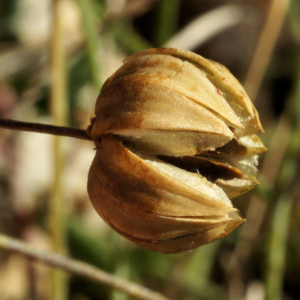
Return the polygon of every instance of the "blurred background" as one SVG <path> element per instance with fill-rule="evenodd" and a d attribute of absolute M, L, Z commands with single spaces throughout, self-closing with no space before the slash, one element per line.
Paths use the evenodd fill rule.
<path fill-rule="evenodd" d="M 0 0 L 0 117 L 18 120 L 71 126 L 84 129 L 88 126 L 101 85 L 121 64 L 128 55 L 146 48 L 168 46 L 190 50 L 223 64 L 242 82 L 257 108 L 265 131 L 261 138 L 269 150 L 260 159 L 260 187 L 232 201 L 247 221 L 226 238 L 184 254 L 166 255 L 144 250 L 114 233 L 93 210 L 86 191 L 87 174 L 94 155 L 93 142 L 62 138 L 58 144 L 51 135 L 0 130 L 0 232 L 24 240 L 41 249 L 65 252 L 74 258 L 82 260 L 118 276 L 160 292 L 171 299 L 243 299 L 247 300 L 278 299 L 300 299 L 300 187 L 299 183 L 300 115 L 300 0 L 112 0 Z M 4 300 L 53 299 L 53 276 L 51 268 L 34 263 L 19 255 L 0 251 L 0 298 Z M 70 275 L 60 280 L 64 296 L 55 299 L 93 300 L 108 299 L 125 300 L 129 297 L 98 284 Z M 55 210 L 52 206 L 56 197 L 61 206 Z"/>

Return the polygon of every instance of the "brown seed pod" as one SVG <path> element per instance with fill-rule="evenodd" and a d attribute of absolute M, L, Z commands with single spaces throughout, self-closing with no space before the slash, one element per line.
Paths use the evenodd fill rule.
<path fill-rule="evenodd" d="M 89 172 L 88 191 L 91 200 L 99 215 L 114 229 L 128 239 L 150 250 L 166 253 L 175 253 L 190 250 L 213 241 L 228 234 L 243 221 L 229 199 L 237 196 L 251 189 L 258 184 L 255 177 L 258 154 L 267 150 L 254 132 L 262 131 L 257 112 L 241 85 L 225 67 L 188 51 L 167 48 L 146 50 L 135 54 L 126 59 L 122 67 L 105 82 L 96 103 L 95 114 L 87 131 L 96 144 L 96 155 Z"/>

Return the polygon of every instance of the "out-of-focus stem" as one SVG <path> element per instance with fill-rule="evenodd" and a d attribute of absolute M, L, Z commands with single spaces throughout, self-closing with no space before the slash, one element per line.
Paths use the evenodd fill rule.
<path fill-rule="evenodd" d="M 117 41 L 121 44 L 123 48 L 133 53 L 141 51 L 145 49 L 151 48 L 155 47 L 139 34 L 133 27 L 129 22 L 122 20 L 123 21 L 118 21 L 114 22 L 113 30 Z"/>
<path fill-rule="evenodd" d="M 50 266 L 59 268 L 65 271 L 103 284 L 114 289 L 121 291 L 135 298 L 143 300 L 169 300 L 161 294 L 148 289 L 147 288 L 125 280 L 116 276 L 110 274 L 88 264 L 77 260 L 71 259 L 65 256 L 56 253 L 40 250 L 22 241 L 0 234 L 0 249 L 3 249 L 21 254 L 31 259 L 42 262 Z"/>
<path fill-rule="evenodd" d="M 280 198 L 277 203 L 273 217 L 271 228 L 271 234 L 269 239 L 268 248 L 268 254 L 266 257 L 267 264 L 266 285 L 266 300 L 278 300 L 282 299 L 282 293 L 284 277 L 287 244 L 289 227 L 293 201 L 294 195 L 287 195 L 283 194 Z"/>
<path fill-rule="evenodd" d="M 230 5 L 226 5 L 220 6 L 205 13 L 193 20 L 178 32 L 173 34 L 172 36 L 166 36 L 170 39 L 164 44 L 164 47 L 179 48 L 188 50 L 192 51 L 206 42 L 217 35 L 231 27 L 237 25 L 245 20 L 246 11 L 241 6 L 232 4 Z"/>
<path fill-rule="evenodd" d="M 91 0 L 77 0 L 79 6 L 81 11 L 82 17 L 82 22 L 85 35 L 89 68 L 91 76 L 95 89 L 97 93 L 99 92 L 102 84 L 100 74 L 100 65 L 97 53 L 98 53 L 98 47 L 99 39 L 97 19 L 95 8 Z"/>
<path fill-rule="evenodd" d="M 299 45 L 300 45 L 300 22 L 299 24 L 300 16 L 300 2 L 298 1 L 291 1 L 291 6 L 289 12 L 289 25 L 291 29 L 295 39 L 296 39 Z"/>
<path fill-rule="evenodd" d="M 67 114 L 67 100 L 66 91 L 67 87 L 66 72 L 66 60 L 63 41 L 63 32 L 62 23 L 63 13 L 61 3 L 62 5 L 62 0 L 53 0 L 52 4 L 53 10 L 53 27 L 51 45 L 51 63 L 50 67 L 51 71 L 51 114 L 55 125 L 62 126 L 66 124 Z M 58 136 L 54 136 L 54 158 L 54 174 L 53 183 L 49 205 L 49 213 L 50 231 L 52 239 L 52 247 L 55 252 L 65 254 L 66 252 L 66 231 L 65 227 L 66 211 L 62 188 L 63 154 L 61 144 L 61 138 Z M 54 269 L 56 270 L 52 270 L 52 300 L 63 300 L 67 299 L 68 283 L 68 278 L 62 271 Z"/>
<path fill-rule="evenodd" d="M 245 81 L 244 86 L 252 101 L 254 101 L 256 97 L 262 81 L 264 75 L 269 62 L 277 39 L 279 35 L 289 7 L 290 0 L 271 0 L 270 6 L 265 23 L 261 32 L 255 52 Z"/>
<path fill-rule="evenodd" d="M 177 0 L 161 0 L 159 3 L 159 7 L 157 19 L 156 30 L 156 35 L 155 40 L 156 46 L 160 47 L 164 45 L 165 42 L 173 36 L 176 30 L 178 20 L 179 6 L 179 1 Z"/>

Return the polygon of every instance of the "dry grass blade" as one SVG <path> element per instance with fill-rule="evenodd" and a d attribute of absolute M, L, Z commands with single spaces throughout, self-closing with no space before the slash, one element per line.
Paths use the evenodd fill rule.
<path fill-rule="evenodd" d="M 276 42 L 281 30 L 290 4 L 290 0 L 273 0 L 270 4 L 268 15 L 264 26 L 261 32 L 257 47 L 256 48 L 244 85 L 247 92 L 252 100 L 255 101 L 260 85 L 269 62 Z"/>
<path fill-rule="evenodd" d="M 165 45 L 165 47 L 179 48 L 182 49 L 192 50 L 194 49 L 216 35 L 230 27 L 236 25 L 242 21 L 244 17 L 244 13 L 243 9 L 235 5 L 227 5 L 215 9 L 205 14 L 194 20 L 188 25 L 178 33 L 169 40 Z"/>
<path fill-rule="evenodd" d="M 0 234 L 0 248 L 15 252 L 24 255 L 29 258 L 42 262 L 50 266 L 56 267 L 67 272 L 73 273 L 73 274 L 87 278 L 106 285 L 114 289 L 116 289 L 138 299 L 147 300 L 167 300 L 167 298 L 160 294 L 152 291 L 146 288 L 119 278 L 94 267 L 86 263 L 71 259 L 65 256 L 55 253 L 43 251 L 31 246 L 26 243 L 10 237 Z"/>

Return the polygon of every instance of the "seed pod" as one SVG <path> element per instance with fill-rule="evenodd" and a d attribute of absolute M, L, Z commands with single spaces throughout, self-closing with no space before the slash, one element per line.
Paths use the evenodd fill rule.
<path fill-rule="evenodd" d="M 133 55 L 126 59 L 122 67 L 105 82 L 96 103 L 95 114 L 87 131 L 96 144 L 96 155 L 91 167 L 88 180 L 88 193 L 95 208 L 101 217 L 114 229 L 128 239 L 150 250 L 166 253 L 175 253 L 190 250 L 213 241 L 228 234 L 243 221 L 229 199 L 237 196 L 253 188 L 258 183 L 255 177 L 258 154 L 266 150 L 255 132 L 262 130 L 256 110 L 240 84 L 225 67 L 188 51 L 167 48 L 146 50 Z"/>

